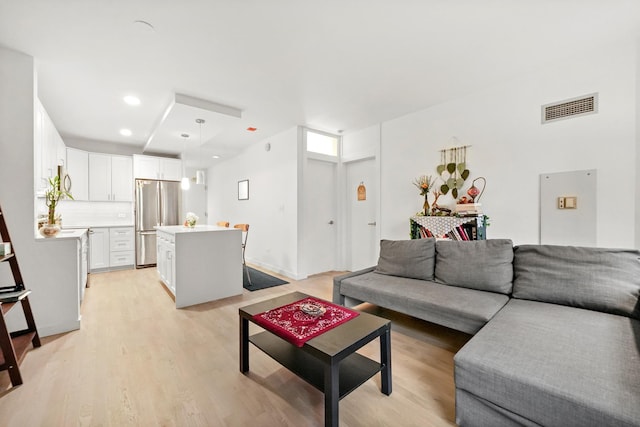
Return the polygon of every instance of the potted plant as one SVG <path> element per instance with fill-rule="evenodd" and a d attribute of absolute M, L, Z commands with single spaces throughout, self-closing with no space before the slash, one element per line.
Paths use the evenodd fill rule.
<path fill-rule="evenodd" d="M 48 215 L 47 222 L 40 229 L 40 234 L 45 237 L 54 237 L 60 230 L 60 226 L 56 222 L 56 217 L 55 210 L 61 198 L 67 197 L 73 200 L 73 198 L 69 191 L 61 187 L 60 182 L 60 178 L 57 174 L 54 178 L 48 178 L 49 186 L 45 193 L 45 203 L 48 208 Z"/>

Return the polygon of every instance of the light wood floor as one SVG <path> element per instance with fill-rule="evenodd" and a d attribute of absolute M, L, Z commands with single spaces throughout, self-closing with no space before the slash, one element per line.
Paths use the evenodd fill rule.
<path fill-rule="evenodd" d="M 238 307 L 296 290 L 331 300 L 332 274 L 324 274 L 286 285 L 254 292 L 245 292 L 240 296 L 178 310 L 159 282 L 155 268 L 92 274 L 82 308 L 82 326 L 80 330 L 43 339 L 43 346 L 28 353 L 21 367 L 24 384 L 10 389 L 7 372 L 0 372 L 0 426 L 323 426 L 323 395 L 252 346 L 250 351 L 251 371 L 245 376 L 238 371 Z M 364 310 L 392 319 L 392 352 L 393 392 L 389 397 L 380 393 L 379 374 L 340 401 L 340 426 L 448 426 L 454 424 L 453 356 L 470 336 L 366 304 Z M 361 353 L 378 360 L 379 346 L 377 340 L 362 349 Z"/>

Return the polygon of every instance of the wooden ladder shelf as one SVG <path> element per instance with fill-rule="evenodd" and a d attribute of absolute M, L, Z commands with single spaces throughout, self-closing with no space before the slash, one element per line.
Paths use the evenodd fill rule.
<path fill-rule="evenodd" d="M 40 347 L 41 343 L 37 330 L 28 297 L 31 291 L 25 289 L 15 253 L 11 244 L 13 254 L 5 255 L 0 255 L 0 263 L 8 262 L 10 266 L 14 280 L 14 285 L 10 286 L 0 287 L 0 371 L 7 370 L 13 387 L 23 383 L 19 366 L 31 344 L 35 347 Z M 14 308 L 19 301 L 21 304 L 27 325 L 25 330 L 9 332 L 5 319 L 6 314 Z M 0 206 L 0 241 L 11 243 L 4 216 Z"/>

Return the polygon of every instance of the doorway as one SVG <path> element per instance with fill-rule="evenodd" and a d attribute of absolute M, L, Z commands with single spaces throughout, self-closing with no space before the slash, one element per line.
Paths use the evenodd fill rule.
<path fill-rule="evenodd" d="M 305 176 L 304 208 L 305 214 L 306 266 L 306 274 L 310 275 L 335 270 L 337 257 L 337 233 L 336 220 L 337 202 L 336 197 L 337 191 L 337 166 L 335 162 L 314 159 L 308 158 Z"/>

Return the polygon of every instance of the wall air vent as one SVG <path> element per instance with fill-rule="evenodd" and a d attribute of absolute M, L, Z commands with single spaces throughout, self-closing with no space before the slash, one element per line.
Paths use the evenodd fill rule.
<path fill-rule="evenodd" d="M 593 114 L 598 112 L 598 93 L 587 95 L 562 101 L 544 105 L 542 107 L 542 124 L 564 119 L 571 118 L 584 115 Z"/>

